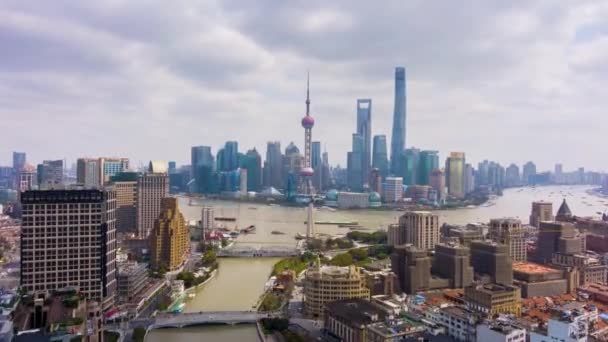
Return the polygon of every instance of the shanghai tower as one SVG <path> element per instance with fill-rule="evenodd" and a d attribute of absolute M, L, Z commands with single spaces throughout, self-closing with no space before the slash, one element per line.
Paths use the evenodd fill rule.
<path fill-rule="evenodd" d="M 406 128 L 406 82 L 405 67 L 397 67 L 395 70 L 395 97 L 393 123 L 391 142 L 391 165 L 390 170 L 393 175 L 399 174 L 401 168 L 399 165 L 400 157 L 405 148 Z"/>

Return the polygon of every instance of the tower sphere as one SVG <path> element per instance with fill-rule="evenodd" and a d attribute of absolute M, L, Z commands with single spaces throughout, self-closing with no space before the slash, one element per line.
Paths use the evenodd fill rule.
<path fill-rule="evenodd" d="M 314 175 L 314 170 L 310 167 L 305 167 L 301 169 L 300 174 L 302 176 L 306 177 L 310 177 Z"/>
<path fill-rule="evenodd" d="M 307 129 L 310 128 L 312 128 L 314 125 L 314 118 L 310 116 L 305 116 L 302 120 L 302 126 Z"/>

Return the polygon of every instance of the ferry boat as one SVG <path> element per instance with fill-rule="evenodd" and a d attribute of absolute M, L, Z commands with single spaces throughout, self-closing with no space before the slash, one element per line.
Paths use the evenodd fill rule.
<path fill-rule="evenodd" d="M 232 222 L 236 221 L 236 218 L 232 217 L 215 217 L 215 220 L 218 221 L 227 221 Z"/>
<path fill-rule="evenodd" d="M 234 237 L 238 237 L 240 233 L 237 231 L 231 231 L 229 235 L 234 238 Z"/>
<path fill-rule="evenodd" d="M 300 233 L 296 233 L 295 238 L 297 240 L 301 240 L 306 238 L 306 236 Z"/>
<path fill-rule="evenodd" d="M 180 303 L 180 304 L 176 306 L 172 311 L 171 309 L 171 313 L 182 313 L 185 307 L 185 303 Z"/>
<path fill-rule="evenodd" d="M 239 232 L 243 233 L 248 234 L 246 233 L 250 233 L 254 231 L 255 231 L 256 228 L 255 225 L 251 225 L 248 227 L 240 230 L 242 231 Z"/>

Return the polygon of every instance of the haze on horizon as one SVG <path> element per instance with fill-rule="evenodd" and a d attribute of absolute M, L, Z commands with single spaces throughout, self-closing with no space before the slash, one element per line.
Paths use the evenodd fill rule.
<path fill-rule="evenodd" d="M 344 165 L 356 124 L 356 98 L 373 98 L 372 134 L 386 134 L 390 144 L 394 88 L 394 66 L 407 67 L 407 146 L 439 150 L 442 159 L 451 151 L 464 151 L 470 163 L 490 158 L 505 165 L 535 160 L 540 170 L 552 168 L 554 163 L 563 162 L 565 172 L 584 165 L 587 169 L 608 170 L 608 166 L 600 157 L 607 125 L 608 31 L 608 2 L 584 0 L 573 2 L 523 1 L 387 1 L 380 4 L 367 1 L 174 1 L 112 1 L 94 2 L 6 0 L 0 6 L 0 120 L 1 124 L 0 165 L 10 165 L 11 151 L 26 151 L 30 162 L 86 156 L 126 156 L 135 164 L 152 159 L 171 160 L 188 164 L 192 145 L 212 145 L 214 154 L 226 140 L 237 140 L 241 151 L 256 147 L 264 157 L 267 141 L 280 140 L 284 149 L 292 140 L 302 149 L 304 134 L 300 122 L 305 110 L 306 71 L 311 70 L 312 114 L 316 120 L 312 140 L 320 140 L 329 153 L 330 163 Z"/>

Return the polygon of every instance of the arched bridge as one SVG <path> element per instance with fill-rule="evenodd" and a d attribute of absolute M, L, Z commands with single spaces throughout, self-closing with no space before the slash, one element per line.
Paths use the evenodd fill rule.
<path fill-rule="evenodd" d="M 171 313 L 166 313 L 156 316 L 154 323 L 150 327 L 151 329 L 166 328 L 180 328 L 193 325 L 216 324 L 230 324 L 230 325 L 246 323 L 254 323 L 263 318 L 270 317 L 274 317 L 280 314 L 280 312 L 272 313 L 265 313 L 253 311 L 219 311 L 217 312 L 205 311 L 200 312 L 182 313 L 169 314 Z"/>

